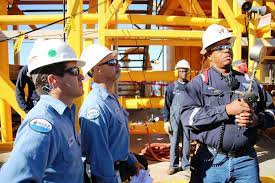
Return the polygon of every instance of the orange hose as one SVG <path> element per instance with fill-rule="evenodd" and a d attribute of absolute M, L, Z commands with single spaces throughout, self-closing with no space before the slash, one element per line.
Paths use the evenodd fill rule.
<path fill-rule="evenodd" d="M 170 149 L 170 144 L 168 143 L 151 143 L 149 139 L 149 131 L 147 123 L 145 121 L 145 124 L 147 132 L 147 143 L 148 143 L 146 147 L 145 148 L 141 150 L 142 154 L 148 159 L 146 160 L 157 161 L 169 161 Z"/>

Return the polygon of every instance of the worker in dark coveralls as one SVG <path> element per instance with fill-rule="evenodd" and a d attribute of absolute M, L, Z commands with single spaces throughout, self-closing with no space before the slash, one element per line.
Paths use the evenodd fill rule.
<path fill-rule="evenodd" d="M 164 117 L 164 128 L 165 132 L 169 135 L 170 145 L 170 163 L 169 168 L 167 172 L 168 175 L 171 175 L 179 171 L 184 170 L 189 173 L 190 164 L 189 163 L 190 145 L 189 128 L 184 128 L 183 130 L 182 123 L 180 120 L 180 112 L 179 114 L 181 108 L 178 104 L 178 97 L 181 91 L 183 91 L 187 83 L 188 83 L 187 76 L 190 70 L 190 66 L 189 62 L 183 59 L 176 64 L 175 69 L 178 73 L 178 80 L 174 81 L 173 83 L 169 84 L 165 93 Z M 179 143 L 181 138 L 183 138 L 182 143 L 182 149 L 181 162 L 181 166 L 179 166 L 179 159 L 180 155 L 179 150 Z M 190 177 L 190 172 L 189 175 Z"/>
<path fill-rule="evenodd" d="M 200 145 L 191 161 L 191 182 L 204 182 L 208 183 L 215 182 L 227 182 L 256 183 L 260 182 L 259 175 L 259 167 L 256 153 L 254 147 L 256 140 L 258 129 L 266 129 L 275 125 L 274 118 L 274 109 L 271 96 L 267 93 L 259 82 L 251 79 L 248 75 L 238 72 L 232 69 L 232 60 L 233 56 L 232 49 L 234 38 L 225 27 L 214 24 L 207 28 L 203 35 L 203 45 L 202 54 L 211 61 L 211 68 L 194 78 L 187 84 L 182 97 L 182 113 L 181 118 L 185 125 L 191 129 L 191 135 L 192 139 L 197 141 Z M 252 90 L 258 95 L 258 101 L 250 103 L 245 98 L 243 94 L 247 90 L 252 82 Z"/>
<path fill-rule="evenodd" d="M 36 91 L 35 88 L 34 84 L 29 76 L 27 76 L 28 70 L 28 66 L 26 65 L 24 66 L 23 66 L 18 75 L 16 83 L 16 99 L 20 108 L 26 113 L 28 113 L 38 101 L 40 97 L 39 96 Z M 26 95 L 24 89 L 27 84 L 28 86 L 28 94 L 26 99 Z"/>

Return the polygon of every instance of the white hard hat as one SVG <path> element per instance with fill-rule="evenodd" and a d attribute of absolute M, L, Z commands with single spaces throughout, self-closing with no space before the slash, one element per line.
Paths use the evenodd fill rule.
<path fill-rule="evenodd" d="M 224 27 L 220 25 L 214 24 L 213 24 L 209 26 L 205 31 L 202 38 L 203 46 L 202 50 L 200 52 L 201 54 L 205 54 L 207 52 L 206 48 L 207 48 L 213 44 L 222 40 L 230 38 L 231 38 L 232 43 L 235 39 L 235 37 Z"/>
<path fill-rule="evenodd" d="M 85 79 L 83 80 L 86 81 L 91 77 L 89 76 L 88 75 L 88 71 L 92 69 L 95 66 L 108 55 L 111 54 L 115 57 L 116 57 L 117 53 L 117 51 L 112 51 L 107 48 L 104 46 L 96 44 L 92 44 L 94 45 L 90 45 L 83 50 L 80 58 L 86 62 L 86 65 L 82 67 L 83 74 Z"/>
<path fill-rule="evenodd" d="M 68 61 L 77 61 L 77 65 L 81 67 L 85 65 L 85 61 L 81 61 L 83 60 L 77 58 L 75 53 L 73 49 L 66 43 L 63 40 L 59 39 L 50 39 L 48 40 L 37 40 L 34 44 L 29 56 L 28 61 L 28 76 L 33 71 L 39 68 L 56 63 L 58 63 Z"/>
<path fill-rule="evenodd" d="M 175 69 L 183 68 L 187 68 L 190 69 L 190 65 L 189 62 L 184 59 L 183 59 L 179 61 L 178 61 L 175 67 Z"/>

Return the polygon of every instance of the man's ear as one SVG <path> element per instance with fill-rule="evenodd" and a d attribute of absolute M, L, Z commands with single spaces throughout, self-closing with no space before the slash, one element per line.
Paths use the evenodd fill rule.
<path fill-rule="evenodd" d="M 49 84 L 56 84 L 57 82 L 57 77 L 55 75 L 51 74 L 49 76 L 48 74 L 47 80 Z"/>
<path fill-rule="evenodd" d="M 96 74 L 101 72 L 101 68 L 99 66 L 95 66 L 93 69 L 93 73 Z"/>

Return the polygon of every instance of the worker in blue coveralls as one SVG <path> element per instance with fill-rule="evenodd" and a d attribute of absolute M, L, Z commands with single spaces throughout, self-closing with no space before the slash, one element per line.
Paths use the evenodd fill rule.
<path fill-rule="evenodd" d="M 75 128 L 75 111 L 76 107 L 73 103 L 73 99 L 84 94 L 82 80 L 85 78 L 80 73 L 79 67 L 83 66 L 85 62 L 78 59 L 70 46 L 61 40 L 55 39 L 49 40 L 39 40 L 39 43 L 33 44 L 40 47 L 34 47 L 31 52 L 28 62 L 28 72 L 34 83 L 40 98 L 38 102 L 29 112 L 18 130 L 15 142 L 14 147 L 8 160 L 3 166 L 0 171 L 0 182 L 11 183 L 26 182 L 79 183 L 83 183 L 83 163 L 81 157 L 81 153 L 80 140 Z"/>
<path fill-rule="evenodd" d="M 35 88 L 34 84 L 29 76 L 27 75 L 28 71 L 28 66 L 26 65 L 22 67 L 18 75 L 16 83 L 16 99 L 21 109 L 24 110 L 25 113 L 28 113 L 38 101 L 40 97 L 39 96 L 36 91 Z M 24 89 L 27 84 L 28 86 L 28 94 L 26 99 L 26 95 Z"/>
<path fill-rule="evenodd" d="M 258 129 L 265 129 L 275 125 L 274 116 L 274 108 L 271 97 L 256 80 L 251 80 L 250 76 L 239 72 L 232 69 L 232 57 L 233 59 L 232 45 L 234 41 L 234 37 L 225 27 L 215 24 L 208 26 L 202 37 L 203 47 L 201 52 L 211 63 L 210 69 L 195 77 L 187 84 L 182 97 L 182 113 L 181 118 L 185 125 L 191 129 L 191 137 L 199 143 L 199 147 L 191 160 L 191 182 L 229 182 L 256 183 L 260 182 L 259 175 L 259 169 L 257 157 L 254 147 L 256 141 Z M 249 85 L 252 86 L 252 91 L 256 93 L 258 97 L 254 102 L 246 98 Z"/>
<path fill-rule="evenodd" d="M 147 169 L 148 164 L 146 159 L 138 155 L 134 156 L 134 154 L 129 151 L 129 138 L 130 140 L 128 125 L 128 113 L 120 104 L 114 90 L 114 85 L 120 75 L 120 67 L 116 59 L 117 55 L 117 51 L 111 51 L 106 47 L 99 45 L 91 45 L 84 49 L 80 58 L 86 61 L 86 65 L 82 69 L 86 81 L 92 76 L 94 81 L 91 85 L 92 89 L 80 109 L 79 118 L 81 129 L 82 152 L 90 167 L 90 171 L 93 182 L 102 183 L 118 183 L 133 175 L 138 174 L 140 169 Z"/>
<path fill-rule="evenodd" d="M 188 127 L 183 129 L 182 123 L 180 120 L 180 113 L 181 106 L 178 106 L 178 98 L 179 94 L 183 91 L 185 87 L 188 82 L 187 77 L 190 70 L 190 66 L 189 62 L 183 59 L 176 64 L 175 69 L 178 73 L 178 80 L 177 80 L 170 84 L 168 86 L 165 93 L 164 118 L 165 123 L 164 124 L 164 128 L 165 132 L 169 135 L 170 145 L 170 163 L 169 168 L 166 174 L 170 175 L 174 174 L 179 171 L 184 170 L 185 173 L 189 172 L 190 177 L 190 165 L 189 161 L 190 149 L 190 135 Z M 181 160 L 182 162 L 180 167 L 179 165 L 179 142 L 182 137 L 182 153 Z"/>

